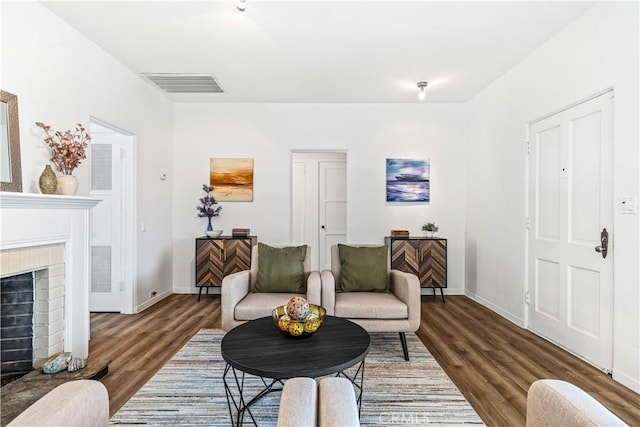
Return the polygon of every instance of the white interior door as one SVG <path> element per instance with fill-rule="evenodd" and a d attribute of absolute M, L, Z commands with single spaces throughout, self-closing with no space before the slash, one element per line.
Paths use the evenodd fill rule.
<path fill-rule="evenodd" d="M 319 270 L 331 270 L 331 256 L 330 249 L 333 244 L 346 242 L 346 161 L 329 161 L 321 160 L 319 163 L 319 242 Z"/>
<path fill-rule="evenodd" d="M 612 144 L 612 100 L 614 95 L 610 92 L 530 125 L 529 199 L 530 213 L 529 258 L 529 295 L 528 316 L 530 329 L 567 349 L 603 370 L 610 370 L 612 366 L 613 243 Z M 608 251 L 605 257 L 595 249 L 601 245 L 601 233 L 605 228 L 608 233 Z"/>
<path fill-rule="evenodd" d="M 346 241 L 346 153 L 340 152 L 306 152 L 292 154 L 292 215 L 291 224 L 292 244 L 307 244 L 311 246 L 312 252 L 311 269 L 315 270 L 330 269 L 330 245 Z"/>
<path fill-rule="evenodd" d="M 122 312 L 122 293 L 124 289 L 125 276 L 123 243 L 124 239 L 123 213 L 122 152 L 122 136 L 114 133 L 102 133 L 98 131 L 92 134 L 91 153 L 91 182 L 90 195 L 103 200 L 91 210 L 91 234 L 90 245 L 91 251 L 90 298 L 90 312 Z"/>

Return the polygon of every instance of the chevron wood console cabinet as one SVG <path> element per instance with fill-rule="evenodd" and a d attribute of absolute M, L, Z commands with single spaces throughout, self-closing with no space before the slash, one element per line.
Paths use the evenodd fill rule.
<path fill-rule="evenodd" d="M 237 272 L 250 269 L 252 247 L 257 243 L 257 236 L 242 237 L 240 238 L 228 236 L 223 236 L 216 238 L 211 238 L 204 236 L 196 239 L 195 280 L 195 286 L 199 288 L 198 301 L 200 300 L 203 288 L 207 288 L 207 294 L 210 287 L 217 287 L 221 286 L 223 278 L 227 275 Z"/>
<path fill-rule="evenodd" d="M 436 288 L 440 289 L 442 300 L 444 302 L 444 297 L 443 288 L 447 288 L 447 239 L 422 237 L 411 237 L 405 238 L 385 237 L 385 244 L 390 246 L 391 268 L 414 274 L 419 277 L 421 288 L 433 288 L 434 298 L 436 294 Z"/>

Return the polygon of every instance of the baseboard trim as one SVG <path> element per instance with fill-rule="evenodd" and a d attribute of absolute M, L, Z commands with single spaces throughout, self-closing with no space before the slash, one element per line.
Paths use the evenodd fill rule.
<path fill-rule="evenodd" d="M 173 289 L 173 293 L 178 294 L 195 294 L 199 293 L 197 288 L 189 287 L 175 287 L 174 285 Z"/>
<path fill-rule="evenodd" d="M 436 296 L 440 297 L 440 288 L 421 287 L 420 292 L 422 296 L 432 296 L 435 288 Z M 444 295 L 464 295 L 465 293 L 464 289 L 458 288 L 450 289 L 452 288 L 443 288 Z"/>
<path fill-rule="evenodd" d="M 174 289 L 170 289 L 168 290 L 156 295 L 156 296 L 151 298 L 143 303 L 136 306 L 136 313 L 138 313 L 146 309 L 174 293 L 173 290 Z"/>
<path fill-rule="evenodd" d="M 173 294 L 198 294 L 200 288 L 182 287 L 173 287 Z M 216 287 L 211 286 L 213 287 L 209 287 L 209 295 L 217 295 L 221 294 L 221 287 L 215 286 Z M 206 287 L 202 292 L 203 295 L 205 295 L 207 291 Z"/>
<path fill-rule="evenodd" d="M 613 379 L 628 388 L 637 393 L 640 393 L 640 382 L 639 380 L 630 376 L 618 370 L 612 369 L 612 375 Z"/>
<path fill-rule="evenodd" d="M 525 328 L 525 320 L 507 311 L 485 299 L 469 291 L 465 291 L 465 295 L 476 302 L 484 306 L 502 317 L 503 317 L 521 328 Z"/>

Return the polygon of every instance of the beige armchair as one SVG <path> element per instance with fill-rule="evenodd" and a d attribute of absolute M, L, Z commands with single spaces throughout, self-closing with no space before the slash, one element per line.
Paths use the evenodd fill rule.
<path fill-rule="evenodd" d="M 46 426 L 80 426 L 84 427 L 95 426 L 109 426 L 109 396 L 106 388 L 101 382 L 94 380 L 74 380 L 62 384 L 50 391 L 30 406 L 7 425 L 11 427 Z"/>
<path fill-rule="evenodd" d="M 303 266 L 306 285 L 306 293 L 274 292 L 256 292 L 256 286 L 258 282 L 259 251 L 260 243 L 252 248 L 251 269 L 235 273 L 224 277 L 221 287 L 221 321 L 223 330 L 228 331 L 247 321 L 271 315 L 274 307 L 285 305 L 292 296 L 303 296 L 312 304 L 321 305 L 321 286 L 320 273 L 316 271 L 310 271 L 310 256 L 311 248 L 307 246 Z M 268 269 L 268 265 L 262 265 Z"/>
<path fill-rule="evenodd" d="M 390 269 L 390 260 L 387 248 L 386 255 L 386 272 L 388 284 L 388 292 L 357 291 L 343 291 L 341 287 L 341 275 L 342 265 L 338 245 L 332 245 L 331 250 L 331 271 L 326 270 L 321 273 L 322 287 L 322 305 L 327 309 L 327 314 L 348 319 L 358 324 L 369 332 L 398 332 L 399 334 L 405 360 L 409 361 L 405 332 L 414 332 L 420 327 L 420 307 L 421 303 L 419 279 L 412 274 Z M 360 245 L 366 247 L 371 245 Z"/>
<path fill-rule="evenodd" d="M 599 402 L 585 391 L 566 381 L 550 379 L 543 379 L 534 381 L 528 390 L 526 416 L 526 427 L 559 426 L 628 426 L 625 422 L 611 412 Z"/>

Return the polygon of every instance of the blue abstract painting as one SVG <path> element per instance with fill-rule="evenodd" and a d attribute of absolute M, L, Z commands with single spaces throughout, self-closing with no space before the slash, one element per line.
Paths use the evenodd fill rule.
<path fill-rule="evenodd" d="M 430 161 L 427 159 L 386 159 L 386 198 L 387 202 L 430 202 Z"/>

